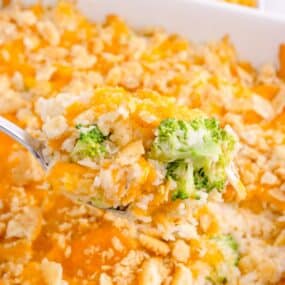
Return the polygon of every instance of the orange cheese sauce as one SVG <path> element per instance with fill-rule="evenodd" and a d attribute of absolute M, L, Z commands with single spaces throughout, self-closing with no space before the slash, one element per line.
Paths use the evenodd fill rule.
<path fill-rule="evenodd" d="M 45 257 L 61 263 L 64 267 L 64 278 L 72 284 L 80 284 L 81 281 L 76 281 L 78 270 L 81 270 L 83 275 L 86 279 L 96 272 L 99 273 L 100 269 L 103 265 L 108 266 L 113 264 L 125 256 L 128 251 L 137 247 L 136 241 L 131 239 L 118 230 L 111 222 L 103 222 L 94 217 L 93 223 L 87 220 L 92 214 L 85 213 L 85 214 L 76 213 L 80 207 L 74 204 L 62 195 L 45 190 L 37 189 L 37 185 L 30 184 L 25 186 L 25 191 L 23 200 L 28 202 L 26 206 L 34 205 L 39 217 L 35 216 L 32 218 L 37 220 L 37 224 L 30 239 L 16 239 L 13 243 L 11 239 L 5 240 L 3 236 L 0 236 L 0 262 L 4 262 L 9 260 L 15 262 L 29 256 L 31 260 L 24 266 L 23 273 L 23 280 L 29 281 L 29 284 L 38 284 L 42 278 L 42 274 L 38 263 Z M 4 204 L 4 211 L 9 211 L 8 207 L 17 196 L 17 190 L 13 189 L 13 183 L 9 177 L 11 169 L 7 160 L 13 149 L 16 143 L 3 134 L 0 134 L 1 142 L 0 154 L 1 164 L 0 199 Z M 114 249 L 112 242 L 114 237 L 120 241 L 122 249 L 118 250 Z M 65 225 L 68 231 L 68 239 L 66 239 L 66 232 L 62 233 L 59 229 L 61 225 Z M 107 253 L 105 258 L 102 258 L 102 252 L 111 250 L 111 255 Z M 74 210 L 74 216 L 68 217 L 68 213 Z M 67 248 L 70 248 L 70 255 L 65 254 Z M 93 281 L 85 284 L 97 284 Z"/>

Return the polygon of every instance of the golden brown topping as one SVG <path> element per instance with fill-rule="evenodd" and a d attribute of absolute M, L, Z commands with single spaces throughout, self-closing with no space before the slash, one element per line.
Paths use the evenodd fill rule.
<path fill-rule="evenodd" d="M 158 239 L 142 234 L 139 235 L 139 240 L 142 245 L 148 250 L 157 255 L 159 255 L 166 256 L 169 252 L 170 250 L 168 244 Z"/>

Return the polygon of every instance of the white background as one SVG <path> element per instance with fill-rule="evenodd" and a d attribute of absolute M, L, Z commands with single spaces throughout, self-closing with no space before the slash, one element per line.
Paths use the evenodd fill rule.
<path fill-rule="evenodd" d="M 285 18 L 285 0 L 260 0 L 260 8 L 266 12 L 266 11 L 270 12 L 279 13 L 279 14 L 283 13 Z"/>

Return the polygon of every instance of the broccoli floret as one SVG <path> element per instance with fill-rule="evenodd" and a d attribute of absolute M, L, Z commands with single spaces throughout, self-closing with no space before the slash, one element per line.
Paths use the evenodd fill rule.
<path fill-rule="evenodd" d="M 198 190 L 204 189 L 206 192 L 210 192 L 214 189 L 216 189 L 221 192 L 224 188 L 227 180 L 227 176 L 223 164 L 219 162 L 215 164 L 209 167 L 209 166 L 206 162 L 204 166 L 203 166 L 199 168 L 196 167 L 194 173 L 194 181 L 195 185 Z"/>
<path fill-rule="evenodd" d="M 189 198 L 195 189 L 193 177 L 193 168 L 191 164 L 187 163 L 182 160 L 178 160 L 170 163 L 167 166 L 167 171 L 166 175 L 168 179 L 170 179 L 176 182 L 176 186 L 175 191 L 172 192 L 172 200 L 181 199 L 185 199 Z"/>
<path fill-rule="evenodd" d="M 190 121 L 177 120 L 172 118 L 163 120 L 159 126 L 154 140 L 149 153 L 149 157 L 170 165 L 166 167 L 172 168 L 172 163 L 178 161 L 181 166 L 183 160 L 192 171 L 192 175 L 187 171 L 187 178 L 181 176 L 173 180 L 180 182 L 177 186 L 186 179 L 190 179 L 190 184 L 194 184 L 196 190 L 202 190 L 209 192 L 215 189 L 220 191 L 224 189 L 227 179 L 226 169 L 230 163 L 235 144 L 235 140 L 233 136 L 221 128 L 217 120 L 213 118 L 206 118 L 203 117 Z M 179 170 L 179 173 L 186 173 Z M 171 177 L 167 174 L 167 178 Z"/>
<path fill-rule="evenodd" d="M 221 285 L 226 284 L 228 283 L 228 279 L 226 277 L 222 276 L 216 276 L 216 273 L 211 274 L 214 276 L 208 276 L 206 279 L 212 283 L 210 284 L 217 285 Z"/>
<path fill-rule="evenodd" d="M 226 235 L 221 235 L 213 237 L 213 240 L 221 251 L 223 253 L 225 261 L 229 264 L 237 266 L 239 261 L 239 247 L 237 242 L 232 235 L 228 234 Z"/>
<path fill-rule="evenodd" d="M 220 235 L 212 237 L 211 241 L 215 243 L 220 252 L 223 256 L 223 260 L 219 263 L 214 266 L 212 272 L 207 278 L 213 285 L 217 285 L 228 284 L 228 281 L 231 280 L 231 275 L 229 275 L 229 272 L 233 272 L 234 268 L 238 266 L 239 258 L 239 247 L 237 242 L 232 235 L 228 234 L 226 235 Z"/>
<path fill-rule="evenodd" d="M 152 145 L 151 150 L 149 156 L 154 159 L 165 162 L 169 162 L 173 161 L 187 157 L 189 148 L 187 142 L 187 134 L 190 130 L 189 128 L 189 124 L 181 120 L 171 119 L 166 119 L 162 121 L 157 130 L 157 135 Z"/>
<path fill-rule="evenodd" d="M 91 159 L 103 157 L 107 152 L 107 150 L 105 144 L 104 145 L 106 138 L 102 133 L 97 125 L 93 125 L 87 126 L 77 125 L 76 127 L 79 131 L 79 137 L 76 141 L 74 148 L 71 153 L 71 157 L 73 161 L 77 161 L 86 158 L 91 158 Z"/>
<path fill-rule="evenodd" d="M 218 121 L 213 118 L 201 118 L 190 121 L 186 121 L 170 118 L 162 121 L 157 130 L 157 134 L 151 148 L 149 156 L 154 159 L 165 162 L 169 162 L 181 159 L 186 159 L 190 157 L 199 159 L 202 157 L 206 157 L 214 159 L 218 158 L 222 151 L 222 148 L 226 148 L 228 151 L 232 151 L 236 142 L 233 137 L 220 127 Z"/>

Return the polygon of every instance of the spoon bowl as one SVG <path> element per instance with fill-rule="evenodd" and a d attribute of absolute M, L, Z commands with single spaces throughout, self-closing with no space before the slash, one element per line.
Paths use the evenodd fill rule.
<path fill-rule="evenodd" d="M 48 163 L 43 153 L 44 148 L 44 144 L 40 141 L 39 140 L 34 138 L 26 132 L 26 131 L 19 127 L 15 124 L 1 116 L 0 117 L 0 130 L 15 140 L 22 145 L 37 159 L 45 171 L 48 167 Z"/>

